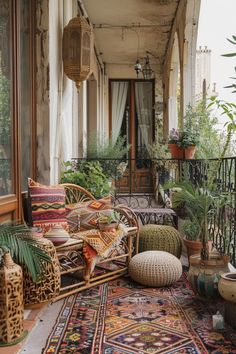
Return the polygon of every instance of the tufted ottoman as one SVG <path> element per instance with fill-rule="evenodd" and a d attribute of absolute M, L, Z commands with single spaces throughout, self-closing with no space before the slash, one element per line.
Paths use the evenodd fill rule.
<path fill-rule="evenodd" d="M 180 258 L 182 250 L 182 239 L 180 234 L 174 227 L 165 225 L 148 224 L 143 226 L 140 230 L 139 243 L 139 250 L 140 252 L 152 250 L 157 250 L 169 252 L 179 258 Z"/>
<path fill-rule="evenodd" d="M 129 274 L 132 279 L 141 284 L 150 286 L 155 287 L 160 287 L 172 284 L 179 279 L 182 273 L 182 265 L 179 259 L 173 255 L 167 252 L 161 251 L 148 251 L 137 254 L 131 260 L 129 264 Z"/>

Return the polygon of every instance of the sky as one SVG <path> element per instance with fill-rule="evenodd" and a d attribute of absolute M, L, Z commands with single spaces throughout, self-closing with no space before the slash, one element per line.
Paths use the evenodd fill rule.
<path fill-rule="evenodd" d="M 201 0 L 201 6 L 199 23 L 198 28 L 198 36 L 197 47 L 201 46 L 203 47 L 207 46 L 211 51 L 211 83 L 216 82 L 216 90 L 219 94 L 218 98 L 231 102 L 236 102 L 236 94 L 232 94 L 230 90 L 223 87 L 229 85 L 233 82 L 230 78 L 230 76 L 236 77 L 234 70 L 234 66 L 236 66 L 236 57 L 230 58 L 222 57 L 221 54 L 236 52 L 236 46 L 228 42 L 227 38 L 231 39 L 232 35 L 236 35 L 236 0 Z"/>

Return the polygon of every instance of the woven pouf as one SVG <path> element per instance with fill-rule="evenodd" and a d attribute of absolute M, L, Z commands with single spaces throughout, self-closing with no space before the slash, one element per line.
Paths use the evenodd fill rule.
<path fill-rule="evenodd" d="M 137 254 L 131 260 L 129 264 L 129 274 L 132 279 L 141 284 L 154 287 L 160 287 L 169 285 L 173 283 L 179 279 L 182 273 L 182 266 L 180 261 L 178 258 L 167 252 L 161 251 L 148 251 Z"/>
<path fill-rule="evenodd" d="M 180 234 L 174 227 L 165 225 L 148 224 L 141 227 L 140 231 L 139 244 L 139 248 L 140 252 L 152 250 L 157 250 L 169 252 L 179 258 L 180 258 L 182 250 L 182 239 Z"/>

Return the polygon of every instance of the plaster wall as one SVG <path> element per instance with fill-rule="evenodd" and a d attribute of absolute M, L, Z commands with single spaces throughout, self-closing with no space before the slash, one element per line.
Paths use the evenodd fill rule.
<path fill-rule="evenodd" d="M 183 54 L 184 40 L 185 20 L 186 8 L 187 4 L 187 0 L 180 0 L 178 8 L 176 14 L 169 39 L 165 58 L 163 68 L 163 84 L 164 96 L 163 94 L 164 102 L 164 109 L 163 113 L 164 117 L 164 122 L 163 126 L 164 132 L 163 131 L 165 138 L 168 134 L 169 130 L 169 108 L 168 106 L 170 94 L 170 74 L 172 54 L 173 47 L 176 34 L 178 38 L 179 52 L 179 60 L 180 68 L 179 66 L 180 78 L 180 117 L 184 116 L 183 115 Z"/>
<path fill-rule="evenodd" d="M 164 117 L 164 136 L 167 137 L 169 130 L 169 109 L 168 105 L 170 94 L 170 74 L 172 53 L 175 34 L 178 36 L 180 73 L 180 119 L 179 126 L 181 127 L 183 123 L 183 118 L 187 104 L 193 104 L 195 99 L 195 56 L 196 50 L 197 28 L 200 6 L 201 1 L 191 0 L 180 0 L 180 2 L 176 14 L 168 44 L 165 59 L 163 65 L 163 75 L 164 105 L 164 109 L 163 113 Z"/>
<path fill-rule="evenodd" d="M 184 100 L 184 113 L 186 108 L 189 104 L 194 106 L 195 102 L 196 86 L 195 82 L 196 82 L 195 74 L 196 60 L 196 48 L 198 28 L 198 23 L 200 8 L 201 1 L 192 0 L 188 0 L 187 6 L 186 17 L 185 35 L 184 48 L 184 95 L 183 94 Z"/>

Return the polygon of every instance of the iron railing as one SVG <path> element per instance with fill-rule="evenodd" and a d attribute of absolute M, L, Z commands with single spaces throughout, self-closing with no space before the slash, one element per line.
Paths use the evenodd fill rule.
<path fill-rule="evenodd" d="M 211 220 L 209 227 L 209 231 L 215 246 L 219 251 L 230 256 L 232 264 L 236 266 L 236 157 L 221 159 L 220 164 L 218 159 L 200 160 L 148 159 L 75 159 L 72 160 L 74 170 L 79 168 L 80 163 L 85 160 L 94 160 L 99 161 L 105 172 L 112 177 L 114 187 L 114 203 L 124 203 L 133 208 L 165 207 L 165 198 L 169 198 L 169 190 L 163 190 L 162 186 L 167 182 L 172 181 L 180 181 L 184 178 L 188 178 L 191 182 L 197 185 L 204 184 L 212 175 L 217 187 L 217 191 L 225 196 L 225 202 L 217 214 Z M 120 166 L 124 167 L 124 163 L 126 167 L 125 172 L 122 177 L 119 171 Z M 162 190 L 162 198 L 160 198 L 160 190 Z"/>

